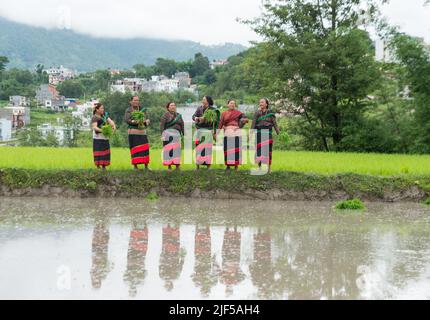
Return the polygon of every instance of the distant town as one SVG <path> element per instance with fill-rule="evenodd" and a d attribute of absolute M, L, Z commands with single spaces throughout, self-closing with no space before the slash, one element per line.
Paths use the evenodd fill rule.
<path fill-rule="evenodd" d="M 94 99 L 82 101 L 76 98 L 62 96 L 56 88 L 65 81 L 75 79 L 79 74 L 79 72 L 60 65 L 43 70 L 48 76 L 49 83 L 40 85 L 37 89 L 34 101 L 36 109 L 41 109 L 52 112 L 58 113 L 68 111 L 79 125 L 77 129 L 81 131 L 90 131 L 90 121 L 92 113 L 93 105 L 100 100 Z M 116 79 L 109 84 L 109 88 L 110 92 L 114 92 L 138 94 L 142 92 L 160 92 L 173 93 L 180 90 L 188 92 L 198 97 L 198 86 L 192 84 L 192 79 L 188 72 L 176 72 L 171 78 L 164 75 L 154 75 L 149 79 L 135 77 L 133 78 L 127 77 Z M 13 142 L 13 138 L 19 130 L 28 127 L 31 123 L 31 117 L 30 98 L 25 96 L 16 95 L 9 97 L 9 101 L 7 105 L 0 108 L 0 146 L 8 142 Z M 65 135 L 73 135 L 73 129 L 62 125 L 62 118 L 58 117 L 55 124 L 49 122 L 41 124 L 36 127 L 44 139 L 49 135 L 55 136 L 60 146 L 64 144 Z M 211 70 L 219 66 L 224 66 L 228 64 L 228 60 L 216 60 L 209 63 Z M 112 76 L 119 76 L 125 71 L 114 69 L 109 71 Z"/>

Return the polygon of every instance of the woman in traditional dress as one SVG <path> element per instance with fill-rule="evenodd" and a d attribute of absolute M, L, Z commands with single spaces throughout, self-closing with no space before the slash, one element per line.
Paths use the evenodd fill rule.
<path fill-rule="evenodd" d="M 138 165 L 143 164 L 147 170 L 150 160 L 150 147 L 148 139 L 145 128 L 150 125 L 150 120 L 148 119 L 148 115 L 145 108 L 140 105 L 139 96 L 133 96 L 130 100 L 130 107 L 126 110 L 125 117 L 125 121 L 128 125 L 128 133 L 129 143 L 131 155 L 131 162 L 135 169 L 138 170 Z M 133 119 L 133 112 L 143 112 L 145 115 L 145 119 L 142 124 L 137 120 Z"/>
<path fill-rule="evenodd" d="M 266 99 L 261 99 L 259 103 L 259 110 L 255 113 L 251 128 L 256 130 L 256 148 L 255 161 L 261 169 L 261 164 L 267 164 L 270 173 L 271 168 L 272 160 L 273 138 L 272 131 L 275 130 L 279 136 L 280 131 L 278 127 L 276 119 L 276 115 L 269 109 L 269 101 Z M 267 149 L 268 153 L 262 151 Z"/>
<path fill-rule="evenodd" d="M 102 127 L 105 125 L 110 125 L 114 131 L 116 128 L 115 123 L 110 119 L 108 114 L 105 110 L 103 104 L 97 103 L 94 107 L 92 120 L 91 125 L 93 132 L 93 150 L 94 162 L 98 169 L 103 168 L 101 169 L 106 170 L 106 167 L 110 165 L 110 147 L 109 138 L 104 136 L 102 132 Z"/>
<path fill-rule="evenodd" d="M 228 110 L 222 113 L 218 129 L 224 130 L 224 153 L 225 165 L 227 166 L 226 170 L 229 171 L 233 166 L 237 171 L 238 166 L 242 164 L 242 137 L 241 128 L 249 121 L 246 117 L 241 111 L 237 110 L 237 105 L 235 100 L 228 100 Z"/>
<path fill-rule="evenodd" d="M 206 165 L 208 169 L 211 167 L 212 161 L 212 150 L 213 144 L 212 139 L 214 132 L 217 127 L 217 123 L 213 123 L 209 122 L 204 119 L 204 114 L 209 110 L 215 110 L 219 116 L 219 111 L 213 107 L 214 103 L 212 98 L 208 96 L 204 96 L 202 101 L 202 105 L 197 109 L 192 118 L 196 125 L 197 131 L 197 135 L 195 143 L 196 147 L 196 164 L 198 171 L 201 165 Z"/>
<path fill-rule="evenodd" d="M 176 112 L 176 104 L 173 102 L 169 102 L 166 106 L 167 112 L 162 116 L 160 126 L 161 131 L 162 135 L 163 147 L 163 165 L 168 166 L 168 170 L 171 171 L 172 165 L 176 165 L 176 170 L 179 170 L 181 161 L 181 138 L 184 134 L 184 122 L 182 118 L 181 114 Z"/>

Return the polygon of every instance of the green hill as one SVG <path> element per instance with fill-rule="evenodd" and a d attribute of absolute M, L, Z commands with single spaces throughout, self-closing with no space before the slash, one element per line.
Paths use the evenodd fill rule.
<path fill-rule="evenodd" d="M 51 30 L 25 25 L 0 18 L 0 54 L 8 57 L 10 61 L 9 68 L 16 67 L 29 69 L 40 63 L 46 66 L 57 65 L 62 65 L 81 71 L 90 71 L 103 68 L 129 68 L 138 63 L 153 64 L 158 57 L 169 58 L 179 61 L 183 61 L 193 58 L 195 53 L 200 52 L 212 59 L 222 59 L 238 53 L 246 49 L 243 45 L 228 43 L 224 45 L 206 46 L 190 41 L 175 41 L 156 39 L 139 38 L 133 39 L 98 38 L 66 30 Z"/>

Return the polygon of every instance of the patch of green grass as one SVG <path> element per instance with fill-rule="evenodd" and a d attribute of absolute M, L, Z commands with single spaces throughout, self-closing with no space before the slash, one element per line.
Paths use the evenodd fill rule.
<path fill-rule="evenodd" d="M 57 124 L 57 119 L 64 119 L 68 113 L 67 111 L 63 112 L 54 112 L 49 110 L 41 109 L 32 109 L 31 112 L 31 118 L 30 127 L 35 127 L 46 123 Z"/>
<path fill-rule="evenodd" d="M 430 198 L 428 198 L 422 202 L 424 203 L 422 204 L 429 206 L 430 206 Z"/>
<path fill-rule="evenodd" d="M 359 199 L 353 199 L 351 200 L 341 201 L 337 203 L 336 202 L 335 209 L 340 210 L 357 210 L 362 211 L 366 210 L 366 208 L 363 202 Z"/>
<path fill-rule="evenodd" d="M 146 199 L 151 201 L 158 200 L 159 198 L 158 194 L 153 192 L 150 193 L 145 197 Z"/>
<path fill-rule="evenodd" d="M 397 155 L 375 154 L 341 153 L 306 152 L 282 151 L 273 151 L 273 171 L 297 172 L 322 175 L 345 174 L 353 174 L 377 176 L 415 176 L 430 175 L 430 155 Z M 91 148 L 44 148 L 22 147 L 0 147 L 0 168 L 46 169 L 53 170 L 59 169 L 63 170 L 88 169 L 94 168 Z M 129 149 L 123 148 L 111 148 L 111 163 L 110 170 L 131 170 L 130 155 Z M 161 158 L 161 149 L 151 149 L 150 154 L 151 160 L 150 167 L 154 170 L 163 170 Z M 223 149 L 219 149 L 214 152 L 214 169 L 223 169 Z M 240 170 L 248 170 L 256 167 L 253 163 L 254 155 L 251 151 L 247 156 L 244 152 L 244 164 Z M 182 170 L 191 170 L 195 169 L 195 164 L 183 164 Z M 188 151 L 191 159 L 195 153 L 190 150 L 182 152 L 183 159 Z M 420 181 L 420 185 L 425 185 L 425 181 Z M 354 182 L 362 184 L 362 180 Z M 351 180 L 357 179 L 352 175 Z"/>

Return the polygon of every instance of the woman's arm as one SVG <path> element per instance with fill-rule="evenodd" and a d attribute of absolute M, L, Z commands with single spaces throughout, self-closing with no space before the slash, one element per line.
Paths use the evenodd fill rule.
<path fill-rule="evenodd" d="M 184 122 L 182 118 L 181 117 L 180 123 L 179 121 L 180 124 L 182 137 L 183 136 L 185 135 L 184 128 Z"/>
<path fill-rule="evenodd" d="M 115 122 L 110 118 L 107 119 L 108 124 L 112 127 L 115 132 L 116 128 L 117 130 Z"/>
<path fill-rule="evenodd" d="M 275 130 L 278 135 L 280 134 L 280 130 L 277 123 L 276 116 L 271 117 L 273 118 L 273 125 Z"/>
<path fill-rule="evenodd" d="M 92 125 L 92 130 L 93 128 L 94 132 L 98 133 L 102 133 L 102 131 L 99 127 L 98 129 L 97 122 L 92 122 L 91 127 Z"/>
<path fill-rule="evenodd" d="M 149 126 L 151 122 L 150 123 L 149 114 L 147 111 L 144 112 L 145 116 L 145 120 L 146 118 L 145 122 L 145 126 Z"/>
<path fill-rule="evenodd" d="M 255 112 L 251 127 L 251 129 L 255 129 L 256 128 L 256 124 L 258 117 L 258 112 L 259 111 Z"/>
<path fill-rule="evenodd" d="M 161 133 L 163 133 L 165 129 L 165 125 L 167 120 L 166 117 L 166 115 L 163 115 L 160 120 L 160 129 Z"/>
<path fill-rule="evenodd" d="M 222 113 L 221 116 L 218 128 L 219 130 L 223 129 L 225 120 L 225 113 Z"/>
<path fill-rule="evenodd" d="M 127 109 L 125 113 L 125 122 L 129 125 L 136 125 L 137 123 L 136 121 L 131 119 L 131 113 L 129 109 Z"/>

